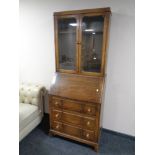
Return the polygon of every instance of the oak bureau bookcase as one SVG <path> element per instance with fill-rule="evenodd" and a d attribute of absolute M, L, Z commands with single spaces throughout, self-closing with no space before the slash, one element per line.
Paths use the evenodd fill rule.
<path fill-rule="evenodd" d="M 107 48 L 108 42 L 108 35 L 111 11 L 110 12 L 110 8 L 101 8 L 97 9 L 92 9 L 71 11 L 59 12 L 54 12 L 55 45 L 56 67 L 56 72 L 54 77 L 52 83 L 49 93 L 49 105 L 50 123 L 50 127 L 49 134 L 61 136 L 90 145 L 94 147 L 96 151 L 98 150 L 100 133 L 100 114 L 102 102 L 102 94 L 104 94 L 104 81 L 105 77 L 106 55 Z"/>

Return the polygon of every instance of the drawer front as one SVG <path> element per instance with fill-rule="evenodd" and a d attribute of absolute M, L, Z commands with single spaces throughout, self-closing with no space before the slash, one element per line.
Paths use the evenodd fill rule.
<path fill-rule="evenodd" d="M 76 112 L 84 114 L 91 116 L 96 116 L 97 109 L 97 105 L 89 103 L 90 104 L 83 102 L 78 102 L 73 100 L 63 99 L 62 99 L 58 97 L 53 97 L 49 96 L 49 98 L 50 106 L 51 106 L 56 109 L 60 110 L 64 109 L 63 110 L 73 111 L 71 112 Z"/>
<path fill-rule="evenodd" d="M 85 104 L 83 112 L 88 115 L 90 115 L 95 116 L 96 114 L 96 106 L 89 105 Z"/>
<path fill-rule="evenodd" d="M 69 125 L 63 124 L 63 132 L 66 134 L 74 136 L 80 138 L 82 138 L 82 129 L 75 127 Z"/>
<path fill-rule="evenodd" d="M 83 139 L 90 141 L 95 141 L 95 135 L 93 131 L 91 131 L 83 130 Z"/>
<path fill-rule="evenodd" d="M 62 122 L 72 124 L 70 125 L 80 126 L 81 127 L 82 126 L 82 122 L 83 118 L 79 116 L 72 114 L 68 114 L 70 113 L 63 112 L 62 117 Z"/>
<path fill-rule="evenodd" d="M 62 116 L 62 112 L 57 110 L 52 110 L 52 120 L 57 121 L 61 121 Z"/>
<path fill-rule="evenodd" d="M 95 130 L 96 123 L 95 119 L 91 118 L 92 119 L 88 118 L 84 118 L 83 121 L 83 128 L 89 130 Z"/>
<path fill-rule="evenodd" d="M 57 122 L 52 122 L 52 128 L 57 131 L 62 132 L 63 131 L 62 124 L 63 123 Z"/>
<path fill-rule="evenodd" d="M 94 131 L 83 130 L 80 128 L 65 124 L 58 122 L 52 122 L 52 126 L 53 130 L 61 132 L 66 134 L 69 135 L 84 139 L 90 141 L 95 141 L 95 135 Z"/>
<path fill-rule="evenodd" d="M 96 119 L 94 118 L 83 117 L 81 116 L 69 113 L 60 111 L 58 110 L 52 110 L 52 120 L 54 121 L 58 121 L 72 125 L 80 127 L 87 130 L 95 130 L 96 126 Z"/>
<path fill-rule="evenodd" d="M 73 111 L 81 113 L 83 110 L 82 104 L 78 102 L 67 100 L 63 100 L 63 109 L 66 110 Z"/>

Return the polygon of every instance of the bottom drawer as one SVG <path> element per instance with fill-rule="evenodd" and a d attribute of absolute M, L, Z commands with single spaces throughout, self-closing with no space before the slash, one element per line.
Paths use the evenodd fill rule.
<path fill-rule="evenodd" d="M 80 128 L 65 124 L 58 122 L 52 122 L 52 124 L 53 130 L 61 132 L 71 136 L 74 136 L 78 138 L 84 139 L 90 141 L 95 141 L 95 135 L 94 131 L 84 130 Z"/>
<path fill-rule="evenodd" d="M 83 139 L 91 141 L 94 141 L 95 140 L 94 131 L 83 130 Z"/>
<path fill-rule="evenodd" d="M 82 138 L 82 129 L 75 127 L 69 125 L 63 124 L 63 132 L 66 134 L 80 138 Z"/>

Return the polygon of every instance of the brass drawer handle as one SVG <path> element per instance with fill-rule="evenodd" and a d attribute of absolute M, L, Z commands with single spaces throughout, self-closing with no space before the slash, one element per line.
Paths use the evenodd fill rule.
<path fill-rule="evenodd" d="M 58 126 L 57 124 L 56 129 L 59 129 L 59 125 Z"/>
<path fill-rule="evenodd" d="M 88 127 L 90 125 L 90 121 L 88 121 L 87 124 Z"/>
<path fill-rule="evenodd" d="M 90 136 L 88 132 L 86 135 L 86 138 L 89 138 Z"/>
<path fill-rule="evenodd" d="M 91 108 L 88 108 L 87 111 L 90 112 L 91 112 Z"/>
<path fill-rule="evenodd" d="M 55 104 L 56 105 L 60 104 L 56 101 Z"/>
<path fill-rule="evenodd" d="M 59 116 L 58 112 L 55 116 L 57 119 Z"/>

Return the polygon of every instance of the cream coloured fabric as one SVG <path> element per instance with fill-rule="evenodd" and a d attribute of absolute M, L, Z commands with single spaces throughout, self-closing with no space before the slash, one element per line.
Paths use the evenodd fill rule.
<path fill-rule="evenodd" d="M 45 92 L 45 88 L 42 86 L 41 85 L 27 84 L 22 83 L 20 86 L 19 91 L 19 97 L 20 101 L 18 102 L 23 103 L 27 103 L 40 106 L 39 104 L 42 102 L 42 94 L 43 96 Z"/>
<path fill-rule="evenodd" d="M 41 122 L 42 118 L 39 114 L 39 117 L 37 117 L 32 121 L 24 128 L 19 132 L 19 141 L 20 141 L 32 131 L 40 122 Z"/>
<path fill-rule="evenodd" d="M 20 131 L 25 127 L 38 116 L 42 113 L 41 112 L 38 107 L 38 106 L 33 105 L 29 104 L 20 103 L 19 106 L 19 129 Z"/>
<path fill-rule="evenodd" d="M 40 85 L 29 84 L 21 83 L 19 89 L 19 140 L 21 140 L 29 133 L 41 122 L 43 115 L 43 109 L 44 99 L 43 101 L 46 91 L 44 87 Z"/>

